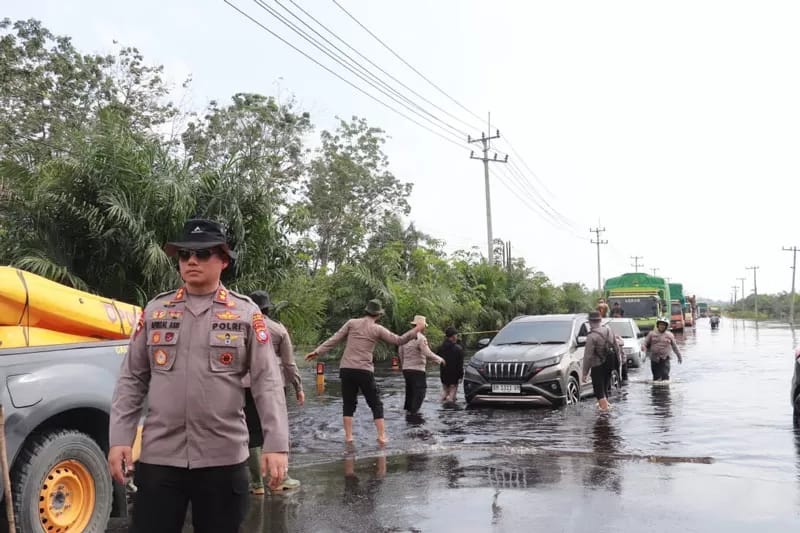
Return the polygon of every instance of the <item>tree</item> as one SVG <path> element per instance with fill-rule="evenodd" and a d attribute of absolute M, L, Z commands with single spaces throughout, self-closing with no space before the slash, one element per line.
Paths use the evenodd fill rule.
<path fill-rule="evenodd" d="M 323 131 L 321 135 L 321 148 L 311 164 L 311 169 L 305 192 L 309 219 L 316 246 L 313 270 L 326 269 L 331 262 L 335 268 L 356 253 L 363 245 L 371 227 L 376 227 L 380 220 L 393 213 L 407 214 L 410 210 L 407 200 L 412 185 L 400 182 L 388 169 L 388 160 L 381 148 L 385 141 L 382 130 L 368 126 L 367 121 L 354 117 L 350 122 L 340 121 L 340 125 L 334 133 Z"/>

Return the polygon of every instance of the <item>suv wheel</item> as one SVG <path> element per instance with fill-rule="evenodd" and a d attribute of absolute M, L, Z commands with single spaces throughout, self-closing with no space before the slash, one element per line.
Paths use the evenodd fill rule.
<path fill-rule="evenodd" d="M 610 378 L 610 384 L 611 390 L 619 391 L 622 387 L 622 381 L 619 374 L 618 370 L 612 370 Z"/>
<path fill-rule="evenodd" d="M 566 392 L 566 405 L 572 405 L 577 404 L 581 399 L 580 390 L 580 386 L 577 380 L 574 376 L 569 376 L 567 383 Z"/>

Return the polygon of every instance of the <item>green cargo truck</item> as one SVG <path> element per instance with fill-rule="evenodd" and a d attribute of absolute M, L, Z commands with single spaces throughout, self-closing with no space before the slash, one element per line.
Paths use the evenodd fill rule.
<path fill-rule="evenodd" d="M 633 318 L 640 330 L 646 331 L 654 329 L 658 317 L 666 316 L 669 321 L 671 296 L 669 286 L 664 278 L 648 275 L 644 273 L 627 273 L 616 277 L 607 279 L 604 286 L 604 295 L 609 305 L 619 302 L 624 312 L 625 317 Z"/>
<path fill-rule="evenodd" d="M 699 317 L 704 318 L 708 316 L 709 316 L 709 307 L 707 303 L 705 302 L 698 302 L 697 305 Z"/>

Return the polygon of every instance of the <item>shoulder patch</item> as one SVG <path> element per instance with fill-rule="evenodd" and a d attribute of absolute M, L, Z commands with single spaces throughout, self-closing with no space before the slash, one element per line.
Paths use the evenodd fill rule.
<path fill-rule="evenodd" d="M 264 317 L 261 313 L 254 313 L 252 316 L 252 325 L 253 331 L 257 341 L 262 344 L 266 344 L 270 338 L 269 334 Z"/>
<path fill-rule="evenodd" d="M 157 300 L 157 299 L 172 295 L 177 292 L 177 288 L 172 290 L 163 292 L 156 295 L 152 300 L 153 301 Z"/>

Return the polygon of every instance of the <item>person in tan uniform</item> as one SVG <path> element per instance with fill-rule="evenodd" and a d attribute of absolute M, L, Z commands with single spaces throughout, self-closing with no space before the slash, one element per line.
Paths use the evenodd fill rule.
<path fill-rule="evenodd" d="M 290 336 L 286 327 L 271 316 L 275 308 L 268 293 L 262 290 L 254 292 L 248 296 L 261 310 L 264 315 L 271 342 L 279 361 L 285 391 L 291 383 L 298 404 L 303 405 L 305 397 L 300 374 L 294 359 L 294 350 Z M 257 409 L 250 390 L 250 379 L 248 374 L 243 381 L 245 388 L 245 413 L 249 434 L 250 457 L 248 463 L 250 470 L 250 492 L 257 495 L 263 495 L 265 491 L 260 466 L 261 447 L 263 443 L 261 426 Z M 298 488 L 301 483 L 297 480 L 293 479 L 287 474 L 283 482 L 277 490 L 288 490 Z"/>
<path fill-rule="evenodd" d="M 433 353 L 423 332 L 427 325 L 425 316 L 417 315 L 411 323 L 416 326 L 421 326 L 423 330 L 416 334 L 415 338 L 399 348 L 399 355 L 406 387 L 404 409 L 410 415 L 416 415 L 425 399 L 427 386 L 426 366 L 429 360 L 444 366 L 445 362 L 443 358 Z"/>
<path fill-rule="evenodd" d="M 343 403 L 343 423 L 346 444 L 352 443 L 353 439 L 352 433 L 353 417 L 356 409 L 358 393 L 360 390 L 372 412 L 379 444 L 385 444 L 387 440 L 385 430 L 383 406 L 374 377 L 373 350 L 376 342 L 380 340 L 393 345 L 400 346 L 412 340 L 423 327 L 418 325 L 401 336 L 396 335 L 377 323 L 384 312 L 380 300 L 370 300 L 365 308 L 366 316 L 348 321 L 332 336 L 313 351 L 306 355 L 306 361 L 327 353 L 345 339 L 346 343 L 340 366 L 340 374 Z"/>
<path fill-rule="evenodd" d="M 132 459 L 131 448 L 145 401 L 148 407 L 142 435 L 141 454 L 133 476 L 137 490 L 130 532 L 137 533 L 181 533 L 189 503 L 191 507 L 195 533 L 237 533 L 248 509 L 248 433 L 243 411 L 244 393 L 241 380 L 248 372 L 263 431 L 262 471 L 271 475 L 271 484 L 280 485 L 288 469 L 288 419 L 280 371 L 262 312 L 248 298 L 225 289 L 219 277 L 237 255 L 228 247 L 222 225 L 207 220 L 193 219 L 185 224 L 181 241 L 165 244 L 167 255 L 177 255 L 183 287 L 161 294 L 146 305 L 134 331 L 114 391 L 110 418 L 108 463 L 112 478 L 122 484 Z"/>

